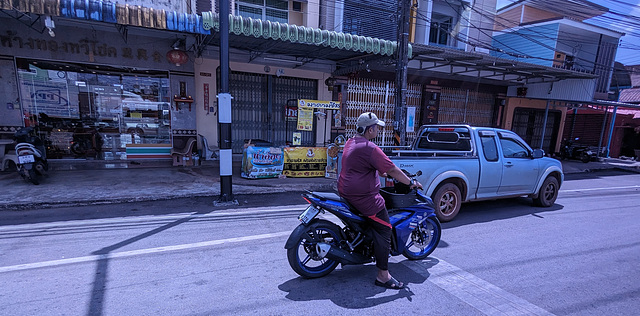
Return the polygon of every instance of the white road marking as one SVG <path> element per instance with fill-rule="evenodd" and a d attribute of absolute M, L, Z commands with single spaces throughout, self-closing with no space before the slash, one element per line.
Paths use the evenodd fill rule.
<path fill-rule="evenodd" d="M 229 209 L 200 214 L 196 213 L 180 213 L 168 215 L 158 215 L 130 216 L 114 218 L 98 219 L 74 220 L 54 222 L 12 225 L 0 226 L 0 232 L 30 229 L 57 228 L 69 226 L 85 225 L 82 223 L 87 223 L 92 226 L 110 224 L 125 224 L 146 222 L 155 221 L 164 221 L 177 220 L 189 217 L 202 219 L 253 214 L 264 214 L 298 210 L 302 213 L 309 204 L 301 204 L 299 205 L 280 206 L 268 207 L 262 207 L 235 209 Z"/>
<path fill-rule="evenodd" d="M 640 186 L 639 185 L 636 185 L 632 186 L 612 187 L 592 188 L 577 189 L 563 190 L 558 191 L 560 192 L 575 192 L 592 191 L 611 190 L 627 189 L 640 188 Z"/>
<path fill-rule="evenodd" d="M 284 231 L 282 232 L 256 235 L 214 240 L 194 243 L 143 249 L 99 255 L 95 255 L 55 260 L 16 265 L 0 267 L 0 273 L 17 271 L 40 268 L 79 263 L 90 262 L 106 259 L 121 258 L 143 255 L 175 251 L 212 246 L 230 243 L 234 243 L 279 237 L 290 235 L 291 231 Z"/>
<path fill-rule="evenodd" d="M 431 257 L 432 259 L 436 259 L 438 263 L 428 268 L 424 266 L 425 263 L 414 261 L 407 261 L 401 262 L 415 271 L 429 277 L 427 280 L 460 299 L 467 304 L 475 308 L 486 315 L 555 315 L 490 283 L 475 276 L 439 258 Z"/>

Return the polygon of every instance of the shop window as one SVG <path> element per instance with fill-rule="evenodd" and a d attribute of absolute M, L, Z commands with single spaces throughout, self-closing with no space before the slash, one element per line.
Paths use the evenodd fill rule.
<path fill-rule="evenodd" d="M 77 65 L 54 64 L 45 62 L 29 61 L 27 70 L 23 67 L 18 69 L 20 84 L 22 108 L 29 125 L 37 125 L 47 145 L 47 155 L 51 158 L 126 159 L 126 145 L 134 143 L 141 144 L 170 144 L 169 95 L 169 80 L 166 75 L 148 75 L 113 72 L 100 72 Z"/>

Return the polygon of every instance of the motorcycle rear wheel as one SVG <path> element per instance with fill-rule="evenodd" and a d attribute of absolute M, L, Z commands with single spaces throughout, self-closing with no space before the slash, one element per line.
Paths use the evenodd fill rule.
<path fill-rule="evenodd" d="M 33 168 L 29 170 L 28 171 L 29 176 L 28 177 L 30 182 L 34 184 L 35 185 L 39 185 L 39 175 L 35 169 L 36 168 Z"/>
<path fill-rule="evenodd" d="M 308 226 L 306 230 L 298 236 L 295 237 L 297 241 L 295 246 L 287 250 L 287 258 L 292 269 L 297 273 L 304 278 L 316 278 L 324 276 L 333 271 L 337 266 L 339 262 L 325 258 L 319 258 L 316 249 L 317 242 L 324 242 L 337 247 L 342 239 L 341 230 L 339 226 L 327 221 L 320 220 Z"/>
<path fill-rule="evenodd" d="M 427 257 L 435 250 L 439 243 L 441 236 L 441 225 L 438 219 L 434 217 L 428 217 L 422 224 L 418 226 L 411 232 L 411 236 L 408 240 L 403 253 L 405 257 L 411 260 L 420 260 Z"/>

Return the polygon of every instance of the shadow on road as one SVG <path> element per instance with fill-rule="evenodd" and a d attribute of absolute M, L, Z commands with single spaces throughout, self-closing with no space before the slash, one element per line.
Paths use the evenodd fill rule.
<path fill-rule="evenodd" d="M 576 173 L 565 174 L 565 181 L 579 180 L 596 179 L 613 176 L 618 176 L 631 175 L 636 174 L 629 171 L 617 169 L 607 169 L 605 170 L 595 170 L 590 172 L 586 172 Z"/>
<path fill-rule="evenodd" d="M 286 298 L 295 301 L 305 301 L 328 300 L 341 307 L 351 309 L 359 309 L 368 308 L 400 299 L 411 301 L 414 294 L 411 290 L 411 284 L 422 284 L 428 279 L 428 275 L 421 274 L 411 269 L 402 263 L 395 263 L 389 262 L 389 269 L 395 278 L 408 285 L 406 289 L 400 290 L 390 290 L 374 285 L 377 268 L 373 264 L 367 265 L 348 266 L 336 270 L 327 276 L 316 279 L 304 279 L 300 277 L 289 280 L 278 286 L 281 291 L 288 292 Z M 436 259 L 430 258 L 429 267 L 437 263 Z"/>
<path fill-rule="evenodd" d="M 544 218 L 545 213 L 561 210 L 564 206 L 556 203 L 552 206 L 547 208 L 543 207 L 534 207 L 530 198 L 519 197 L 520 198 L 475 202 L 466 203 L 462 205 L 460 212 L 452 222 L 442 223 L 442 228 L 444 229 L 479 223 L 525 216 L 535 216 L 540 218 Z"/>
<path fill-rule="evenodd" d="M 143 239 L 154 235 L 194 219 L 210 212 L 202 212 L 198 213 L 195 213 L 175 221 L 166 224 L 144 233 L 138 235 L 117 243 L 92 252 L 92 255 L 97 255 L 101 258 L 97 261 L 91 296 L 88 308 L 87 315 L 91 316 L 102 315 L 104 308 L 104 303 L 107 285 L 109 265 L 110 260 L 109 255 L 119 249 Z"/>

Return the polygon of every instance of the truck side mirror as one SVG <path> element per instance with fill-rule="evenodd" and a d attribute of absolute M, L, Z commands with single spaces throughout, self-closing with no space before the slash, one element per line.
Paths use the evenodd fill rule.
<path fill-rule="evenodd" d="M 538 159 L 543 157 L 544 155 L 544 150 L 540 149 L 534 149 L 532 154 L 532 158 L 534 159 Z"/>

